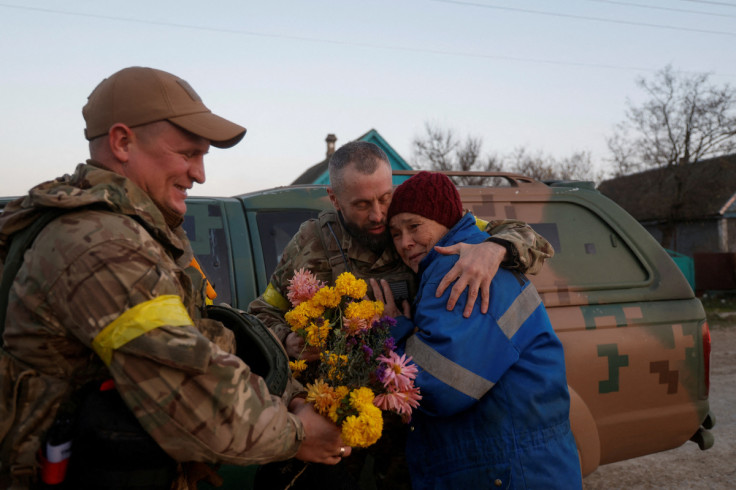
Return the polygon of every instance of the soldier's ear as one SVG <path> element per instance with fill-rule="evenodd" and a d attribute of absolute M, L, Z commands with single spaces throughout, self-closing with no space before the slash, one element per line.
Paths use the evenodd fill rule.
<path fill-rule="evenodd" d="M 135 136 L 132 130 L 127 126 L 121 123 L 117 123 L 110 128 L 107 136 L 109 145 L 111 152 L 120 163 L 127 163 L 130 157 L 130 144 L 134 141 Z"/>
<path fill-rule="evenodd" d="M 339 203 L 335 194 L 332 188 L 328 186 L 327 191 L 327 193 L 333 206 L 337 211 L 341 210 Z"/>

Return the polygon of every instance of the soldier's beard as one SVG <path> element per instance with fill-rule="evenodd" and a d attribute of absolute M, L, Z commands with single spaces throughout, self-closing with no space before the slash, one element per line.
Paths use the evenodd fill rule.
<path fill-rule="evenodd" d="M 356 224 L 345 219 L 342 213 L 338 213 L 341 221 L 343 225 L 350 235 L 359 243 L 378 255 L 382 254 L 385 249 L 390 245 L 390 237 L 387 231 L 377 235 L 367 231 Z"/>

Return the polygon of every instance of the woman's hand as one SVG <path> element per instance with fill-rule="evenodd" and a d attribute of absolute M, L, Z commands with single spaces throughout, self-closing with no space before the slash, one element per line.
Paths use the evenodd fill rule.
<path fill-rule="evenodd" d="M 376 301 L 381 301 L 384 305 L 384 313 L 387 315 L 395 318 L 399 316 L 404 316 L 411 319 L 410 306 L 407 300 L 403 300 L 401 306 L 402 310 L 399 310 L 394 299 L 393 294 L 387 281 L 382 279 L 380 281 L 380 286 L 377 280 L 371 278 L 370 282 Z"/>

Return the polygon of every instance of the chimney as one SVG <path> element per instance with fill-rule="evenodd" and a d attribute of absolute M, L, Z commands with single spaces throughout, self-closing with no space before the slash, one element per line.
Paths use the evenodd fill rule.
<path fill-rule="evenodd" d="M 326 157 L 329 158 L 335 153 L 335 143 L 337 140 L 336 136 L 333 134 L 328 134 L 325 140 L 327 144 L 327 148 Z"/>

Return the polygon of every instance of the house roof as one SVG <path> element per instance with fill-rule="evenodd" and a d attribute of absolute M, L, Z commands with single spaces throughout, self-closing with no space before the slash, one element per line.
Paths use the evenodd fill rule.
<path fill-rule="evenodd" d="M 639 221 L 654 221 L 666 219 L 671 216 L 687 220 L 729 215 L 736 216 L 736 155 L 730 155 L 670 168 L 660 168 L 604 181 L 598 187 L 599 191 L 617 203 Z M 677 191 L 678 181 L 682 187 L 681 198 L 678 203 Z"/>
<path fill-rule="evenodd" d="M 304 172 L 296 179 L 292 183 L 292 185 L 297 184 L 309 184 L 313 183 L 323 174 L 327 171 L 328 167 L 329 158 L 325 158 L 324 160 L 316 164 L 309 168 Z"/>
<path fill-rule="evenodd" d="M 400 170 L 412 170 L 412 168 L 391 146 L 374 128 L 367 132 L 353 141 L 365 141 L 373 143 L 379 146 L 386 153 L 393 168 Z M 329 157 L 328 157 L 310 167 L 292 182 L 292 184 L 325 184 L 329 183 L 328 169 Z"/>

